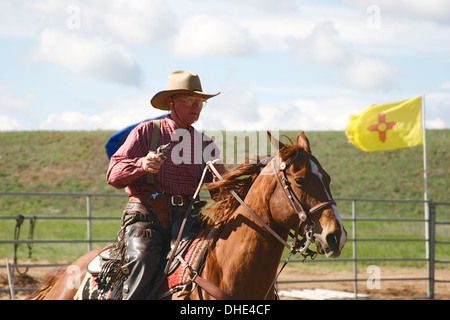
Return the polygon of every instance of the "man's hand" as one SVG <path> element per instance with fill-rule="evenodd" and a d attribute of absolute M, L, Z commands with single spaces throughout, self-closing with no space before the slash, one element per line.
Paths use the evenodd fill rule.
<path fill-rule="evenodd" d="M 167 158 L 166 156 L 162 155 L 158 156 L 157 154 L 153 152 L 149 152 L 146 157 L 143 158 L 142 165 L 142 169 L 147 172 L 152 173 L 157 173 L 159 170 L 162 164 Z"/>
<path fill-rule="evenodd" d="M 209 165 L 213 165 L 219 173 L 221 175 L 227 172 L 227 171 L 223 163 L 220 159 L 213 159 L 215 160 L 210 161 L 212 160 L 206 162 L 206 165 L 209 171 L 213 173 L 214 176 L 214 173 L 210 167 Z"/>

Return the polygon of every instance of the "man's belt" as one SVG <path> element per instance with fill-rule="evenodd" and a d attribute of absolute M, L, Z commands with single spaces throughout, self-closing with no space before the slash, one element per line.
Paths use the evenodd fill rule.
<path fill-rule="evenodd" d="M 164 229 L 168 228 L 172 225 L 171 208 L 178 208 L 187 209 L 191 202 L 193 196 L 183 195 L 172 195 L 165 193 L 158 193 L 154 194 L 146 193 L 141 193 L 129 197 L 129 201 L 127 207 L 132 207 L 137 209 L 136 205 L 141 205 L 147 209 L 145 213 L 147 214 L 151 213 L 151 214 L 156 220 Z M 141 212 L 144 210 L 137 210 Z"/>
<path fill-rule="evenodd" d="M 150 194 L 148 193 L 143 193 L 131 196 L 130 195 L 129 202 L 136 203 L 141 203 L 145 205 L 150 205 L 154 202 L 161 203 L 166 203 L 170 206 L 175 207 L 188 207 L 192 199 L 192 195 L 173 195 L 165 193 Z"/>

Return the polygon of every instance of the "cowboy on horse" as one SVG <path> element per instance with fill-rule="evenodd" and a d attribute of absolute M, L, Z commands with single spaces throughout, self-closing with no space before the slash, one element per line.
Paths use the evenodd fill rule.
<path fill-rule="evenodd" d="M 176 71 L 170 74 L 168 81 L 168 89 L 157 93 L 151 100 L 153 108 L 172 111 L 168 116 L 160 120 L 143 122 L 131 131 L 126 141 L 112 157 L 107 174 L 107 182 L 115 188 L 124 188 L 130 197 L 122 216 L 122 225 L 118 238 L 126 251 L 122 268 L 128 272 L 123 288 L 123 299 L 145 299 L 149 297 L 154 279 L 159 269 L 161 257 L 166 252 L 172 239 L 176 237 L 186 211 L 196 205 L 199 199 L 192 199 L 202 175 L 202 167 L 208 162 L 213 162 L 220 173 L 226 172 L 224 165 L 219 160 L 219 149 L 210 138 L 200 133 L 191 125 L 199 119 L 203 107 L 207 100 L 219 94 L 207 94 L 203 92 L 199 76 L 191 71 Z M 206 147 L 215 152 L 205 160 L 202 153 Z M 208 171 L 204 181 L 212 182 L 215 177 Z M 162 146 L 166 148 L 165 153 L 156 151 Z M 192 155 L 189 160 L 185 155 Z M 180 157 L 180 149 L 184 155 Z M 197 223 L 193 219 L 192 224 Z"/>
<path fill-rule="evenodd" d="M 284 144 L 267 132 L 275 153 L 236 166 L 228 172 L 218 158 L 218 147 L 207 137 L 199 133 L 191 126 L 198 118 L 205 101 L 214 95 L 203 94 L 198 76 L 190 72 L 178 71 L 169 76 L 169 89 L 156 94 L 151 103 L 156 109 L 171 110 L 171 114 L 160 121 L 144 122 L 133 130 L 125 143 L 112 158 L 107 175 L 108 183 L 117 188 L 124 188 L 130 197 L 122 217 L 122 225 L 115 245 L 90 251 L 67 267 L 55 270 L 28 299 L 166 299 L 276 299 L 275 282 L 283 267 L 278 271 L 283 250 L 289 249 L 289 256 L 300 254 L 304 257 L 312 257 L 317 253 L 309 249 L 310 244 L 314 244 L 318 253 L 330 258 L 339 258 L 348 237 L 330 189 L 331 178 L 311 151 L 310 143 L 303 131 L 299 133 L 294 143 Z M 197 197 L 202 181 L 208 181 L 208 189 L 216 202 L 207 210 L 198 215 L 202 204 Z M 116 256 L 104 263 L 102 269 L 89 267 L 105 252 L 113 248 Z M 84 279 L 80 286 L 67 286 L 75 278 L 71 270 L 78 270 L 77 279 Z M 213 153 L 207 157 L 198 157 L 196 150 L 202 154 Z M 198 229 L 200 221 L 206 224 L 206 228 Z M 174 248 L 168 255 L 170 242 L 174 243 Z M 286 241 L 289 236 L 293 238 L 292 245 Z M 191 237 L 196 240 L 184 247 Z"/>

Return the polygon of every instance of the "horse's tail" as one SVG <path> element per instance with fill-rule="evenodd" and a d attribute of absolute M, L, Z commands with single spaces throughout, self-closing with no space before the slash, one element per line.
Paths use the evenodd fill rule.
<path fill-rule="evenodd" d="M 66 271 L 67 267 L 65 267 L 56 270 L 52 272 L 36 290 L 25 299 L 28 300 L 43 300 L 51 289 L 52 289 L 57 281 L 61 278 L 62 274 Z"/>

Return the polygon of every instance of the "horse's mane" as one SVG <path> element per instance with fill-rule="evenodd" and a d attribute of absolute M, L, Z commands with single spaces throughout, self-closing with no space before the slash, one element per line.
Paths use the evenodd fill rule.
<path fill-rule="evenodd" d="M 234 190 L 241 199 L 244 199 L 252 185 L 263 169 L 274 156 L 268 155 L 263 157 L 255 156 L 246 158 L 243 164 L 239 164 L 234 168 L 223 175 L 223 180 L 221 180 L 207 184 L 206 188 L 215 193 L 213 198 L 216 202 L 204 209 L 202 213 L 204 222 L 210 225 L 224 223 L 239 206 L 240 204 L 230 192 L 230 190 Z M 289 158 L 292 153 L 297 149 L 297 146 L 285 145 L 279 151 L 279 155 L 284 159 Z"/>

